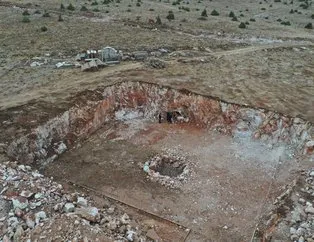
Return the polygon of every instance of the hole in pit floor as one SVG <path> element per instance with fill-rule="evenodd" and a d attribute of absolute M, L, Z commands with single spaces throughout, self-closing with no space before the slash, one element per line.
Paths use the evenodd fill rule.
<path fill-rule="evenodd" d="M 247 241 L 251 236 L 257 220 L 257 212 L 264 202 L 271 179 L 271 175 L 275 170 L 280 157 L 284 164 L 280 170 L 274 183 L 274 190 L 287 182 L 289 169 L 295 169 L 295 161 L 287 159 L 285 147 L 277 147 L 271 148 L 259 142 L 238 141 L 229 136 L 211 132 L 190 125 L 174 124 L 161 124 L 143 120 L 137 119 L 121 122 L 114 122 L 106 125 L 95 133 L 85 142 L 64 154 L 57 160 L 45 168 L 46 175 L 53 176 L 58 180 L 66 177 L 76 183 L 86 185 L 141 209 L 152 212 L 162 217 L 175 221 L 200 233 L 214 241 Z M 177 189 L 170 189 L 159 183 L 149 180 L 143 169 L 143 165 L 149 158 L 161 153 L 165 148 L 176 149 L 185 153 L 193 164 L 189 164 L 191 171 L 185 183 Z M 178 175 L 182 168 L 174 170 L 167 164 L 155 169 L 169 176 Z M 226 225 L 228 229 L 222 229 Z"/>

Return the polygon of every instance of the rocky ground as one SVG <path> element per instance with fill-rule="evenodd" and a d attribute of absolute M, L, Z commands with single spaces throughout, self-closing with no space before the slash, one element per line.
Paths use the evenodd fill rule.
<path fill-rule="evenodd" d="M 35 171 L 31 167 L 10 162 L 1 164 L 0 169 L 1 194 L 0 201 L 1 205 L 0 216 L 0 225 L 1 227 L 0 240 L 4 242 L 13 241 L 85 241 L 150 241 L 159 239 L 153 228 L 144 228 L 127 214 L 116 207 L 113 202 L 107 201 L 103 207 L 98 208 L 93 206 L 93 202 L 91 198 L 79 192 L 69 192 L 61 185 Z"/>

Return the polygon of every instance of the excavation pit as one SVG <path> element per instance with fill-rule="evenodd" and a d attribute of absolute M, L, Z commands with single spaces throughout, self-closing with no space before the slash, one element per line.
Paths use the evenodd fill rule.
<path fill-rule="evenodd" d="M 201 238 L 197 241 L 248 241 L 252 235 L 261 215 L 267 213 L 281 186 L 292 181 L 292 171 L 298 168 L 301 157 L 312 156 L 311 147 L 307 146 L 313 136 L 313 126 L 304 120 L 284 116 L 270 111 L 231 104 L 209 97 L 147 83 L 131 82 L 124 82 L 96 91 L 98 97 L 75 105 L 68 111 L 42 125 L 31 133 L 12 142 L 9 148 L 9 155 L 22 162 L 40 165 L 46 175 L 53 176 L 58 180 L 68 179 L 75 183 L 87 186 L 125 203 L 190 228 L 193 232 L 188 241 L 193 241 L 193 236 Z M 169 149 L 174 150 L 177 158 L 163 154 Z"/>
<path fill-rule="evenodd" d="M 172 160 L 171 158 L 163 157 L 159 160 L 157 164 L 153 165 L 150 166 L 150 167 L 153 171 L 157 172 L 161 175 L 171 177 L 177 177 L 182 174 L 186 165 L 180 163 L 180 161 Z"/>

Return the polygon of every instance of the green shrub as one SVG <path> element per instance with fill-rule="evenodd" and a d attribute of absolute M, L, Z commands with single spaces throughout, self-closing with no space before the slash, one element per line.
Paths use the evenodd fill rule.
<path fill-rule="evenodd" d="M 235 16 L 234 12 L 232 11 L 229 13 L 229 17 L 234 18 Z"/>
<path fill-rule="evenodd" d="M 136 4 L 137 7 L 140 7 L 141 5 L 138 1 Z"/>
<path fill-rule="evenodd" d="M 275 21 L 279 22 L 282 22 L 282 20 L 280 18 Z"/>
<path fill-rule="evenodd" d="M 170 21 L 175 19 L 174 13 L 171 11 L 169 11 L 167 17 L 166 18 Z"/>
<path fill-rule="evenodd" d="M 94 2 L 93 1 L 91 5 L 94 6 L 98 5 L 98 3 L 99 2 L 95 1 Z"/>
<path fill-rule="evenodd" d="M 63 10 L 65 9 L 65 7 L 61 2 L 60 7 L 60 9 Z"/>
<path fill-rule="evenodd" d="M 46 32 L 48 30 L 46 26 L 42 26 L 41 29 L 42 32 Z"/>
<path fill-rule="evenodd" d="M 82 6 L 80 10 L 81 11 L 88 11 L 87 7 L 86 6 Z"/>
<path fill-rule="evenodd" d="M 292 14 L 294 13 L 294 10 L 292 8 L 289 13 Z"/>
<path fill-rule="evenodd" d="M 28 11 L 29 10 L 23 10 L 25 11 L 21 14 L 24 16 L 29 16 L 30 15 Z"/>
<path fill-rule="evenodd" d="M 29 17 L 28 16 L 24 16 L 22 20 L 23 23 L 29 23 L 30 21 Z"/>
<path fill-rule="evenodd" d="M 128 9 L 125 11 L 130 12 L 131 12 L 131 9 Z"/>
<path fill-rule="evenodd" d="M 253 18 L 250 18 L 251 23 L 252 22 L 256 22 L 257 21 Z"/>
<path fill-rule="evenodd" d="M 274 0 L 275 4 L 277 2 L 281 2 L 281 0 Z"/>
<path fill-rule="evenodd" d="M 249 25 L 250 23 L 247 21 L 246 20 L 245 25 Z"/>
<path fill-rule="evenodd" d="M 244 14 L 240 14 L 240 17 L 244 17 Z"/>
<path fill-rule="evenodd" d="M 154 9 L 150 8 L 149 11 L 156 11 Z"/>
<path fill-rule="evenodd" d="M 212 17 L 213 16 L 219 16 L 219 15 L 218 11 L 214 10 L 211 12 Z"/>
<path fill-rule="evenodd" d="M 309 23 L 305 25 L 305 28 L 308 29 L 313 29 L 313 27 L 312 23 Z"/>
<path fill-rule="evenodd" d="M 204 9 L 201 14 L 202 17 L 207 17 L 208 15 L 207 16 L 207 11 L 208 10 Z"/>
<path fill-rule="evenodd" d="M 232 19 L 232 21 L 238 21 L 237 17 L 235 15 Z"/>
<path fill-rule="evenodd" d="M 33 13 L 36 14 L 41 14 L 41 11 L 39 10 L 37 10 Z"/>
<path fill-rule="evenodd" d="M 108 4 L 112 1 L 108 0 L 104 0 L 103 3 L 104 4 Z"/>
<path fill-rule="evenodd" d="M 97 8 L 95 8 L 94 7 L 93 12 L 99 12 L 101 11 Z"/>
<path fill-rule="evenodd" d="M 263 8 L 260 9 L 264 11 L 267 9 L 263 7 Z"/>
<path fill-rule="evenodd" d="M 246 28 L 246 27 L 245 23 L 241 22 L 239 26 L 239 28 Z"/>
<path fill-rule="evenodd" d="M 311 18 L 314 19 L 314 14 L 313 15 L 312 13 Z"/>
<path fill-rule="evenodd" d="M 75 9 L 75 7 L 71 4 L 73 3 L 70 3 L 67 8 L 69 11 L 74 11 Z"/>

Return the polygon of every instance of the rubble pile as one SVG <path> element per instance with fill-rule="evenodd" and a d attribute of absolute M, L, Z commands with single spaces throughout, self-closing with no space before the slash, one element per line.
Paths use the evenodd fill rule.
<path fill-rule="evenodd" d="M 266 224 L 270 228 L 268 233 L 264 235 L 265 238 L 269 238 L 277 235 L 273 235 L 273 229 L 271 229 L 274 225 L 279 228 L 275 231 L 280 231 L 289 237 L 292 242 L 314 242 L 314 172 L 314 168 L 306 171 L 302 171 L 301 175 L 298 180 L 294 180 L 291 184 L 286 187 L 281 195 L 277 197 L 274 203 L 275 207 L 270 214 L 270 218 Z"/>
<path fill-rule="evenodd" d="M 192 165 L 191 162 L 187 162 L 187 159 L 185 155 L 180 155 L 176 152 L 172 150 L 168 149 L 162 154 L 158 154 L 153 157 L 149 160 L 145 162 L 143 166 L 143 170 L 148 174 L 147 178 L 154 182 L 158 182 L 168 188 L 177 188 L 181 186 L 185 182 L 188 180 L 188 176 L 191 172 L 190 167 Z"/>
<path fill-rule="evenodd" d="M 112 239 L 112 241 L 150 241 L 146 237 L 146 231 L 125 213 L 116 207 L 113 203 L 108 200 L 100 210 L 92 205 L 92 200 L 79 192 L 69 193 L 61 185 L 33 170 L 30 166 L 22 165 L 11 162 L 7 162 L 0 165 L 0 180 L 2 185 L 0 195 L 0 241 L 47 241 L 47 239 L 61 241 L 102 241 L 106 237 Z"/>
<path fill-rule="evenodd" d="M 292 196 L 293 204 L 293 209 L 288 216 L 288 220 L 290 228 L 290 237 L 291 241 L 296 241 L 301 242 L 303 241 L 314 242 L 314 209 L 313 204 L 314 200 L 314 169 L 309 171 L 303 172 L 300 184 L 302 184 Z"/>

